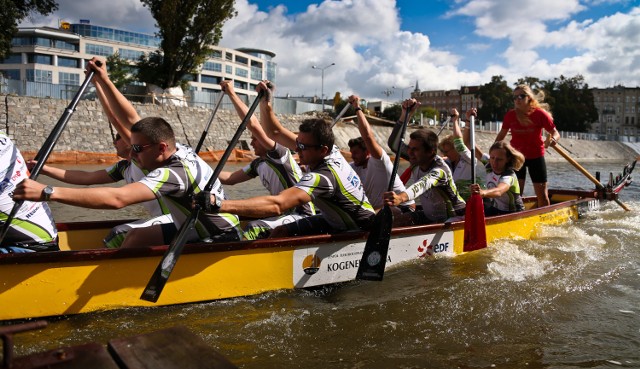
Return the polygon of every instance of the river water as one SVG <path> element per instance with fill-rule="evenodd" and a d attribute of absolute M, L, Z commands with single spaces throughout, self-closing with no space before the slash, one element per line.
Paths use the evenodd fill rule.
<path fill-rule="evenodd" d="M 44 332 L 20 334 L 15 338 L 18 355 L 57 347 L 94 341 L 104 343 L 112 338 L 131 336 L 181 324 L 186 326 L 241 368 L 604 368 L 640 368 L 640 186 L 636 182 L 624 191 L 621 199 L 633 211 L 625 212 L 614 203 L 571 224 L 544 228 L 537 239 L 493 242 L 487 249 L 460 256 L 415 260 L 388 271 L 383 282 L 353 282 L 312 291 L 305 290 L 281 291 L 214 302 L 155 308 L 137 308 L 51 319 Z M 593 188 L 592 183 L 567 163 L 550 163 L 550 187 Z M 53 209 L 59 221 L 138 216 L 134 212 L 100 212 L 57 207 Z M 590 172 L 601 171 L 605 183 L 609 172 L 619 173 L 624 163 L 584 165 Z M 230 197 L 246 197 L 247 185 L 241 189 L 227 188 Z M 256 181 L 248 195 L 261 194 L 260 184 Z"/>

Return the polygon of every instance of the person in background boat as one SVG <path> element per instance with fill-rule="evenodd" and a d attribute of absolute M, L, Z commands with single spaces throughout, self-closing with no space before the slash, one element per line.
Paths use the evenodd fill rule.
<path fill-rule="evenodd" d="M 445 137 L 439 142 L 438 147 L 440 151 L 445 155 L 445 160 L 451 169 L 453 178 L 460 195 L 466 201 L 471 196 L 469 186 L 472 182 L 471 173 L 473 164 L 471 151 L 468 147 L 468 137 L 464 136 L 459 123 L 459 114 L 456 108 L 451 108 L 451 120 L 453 123 L 453 134 Z M 488 162 L 488 155 L 483 156 L 476 147 L 474 151 L 475 156 L 481 161 Z M 477 115 L 476 109 L 472 108 L 467 111 L 466 115 L 468 120 L 471 115 Z"/>
<path fill-rule="evenodd" d="M 289 149 L 277 143 L 267 136 L 254 114 L 249 122 L 248 127 L 252 134 L 250 143 L 258 157 L 245 167 L 234 172 L 222 171 L 218 179 L 225 185 L 232 185 L 245 182 L 254 178 L 259 177 L 263 185 L 271 195 L 276 195 L 286 189 L 294 186 L 302 177 L 302 172 Z M 282 215 L 248 222 L 245 227 L 243 233 L 244 238 L 251 240 L 264 238 L 268 237 L 273 228 L 308 216 L 315 215 L 315 207 L 309 202 L 291 209 Z M 241 101 L 235 92 L 232 81 L 224 81 L 220 83 L 222 91 L 228 95 L 241 119 L 245 118 L 248 108 L 245 103 Z"/>
<path fill-rule="evenodd" d="M 504 141 L 496 141 L 491 147 L 489 153 L 490 158 L 489 162 L 486 166 L 486 189 L 482 189 L 479 184 L 470 184 L 470 192 L 479 194 L 484 200 L 484 211 L 486 216 L 490 216 L 506 214 L 524 210 L 524 206 L 519 186 L 519 182 L 515 172 L 523 166 L 525 159 L 523 155 L 508 143 Z"/>
<path fill-rule="evenodd" d="M 205 194 L 199 196 L 195 199 L 205 211 L 215 213 L 221 211 L 258 218 L 280 215 L 292 208 L 311 202 L 320 210 L 321 214 L 304 218 L 278 227 L 273 230 L 270 237 L 332 233 L 353 230 L 367 230 L 375 213 L 364 191 L 361 181 L 334 144 L 334 137 L 330 123 L 322 119 L 306 119 L 300 125 L 297 135 L 281 125 L 274 113 L 271 100 L 274 86 L 268 81 L 261 81 L 256 88 L 258 92 L 265 91 L 265 96 L 260 103 L 261 122 L 267 135 L 276 142 L 298 153 L 300 164 L 309 166 L 309 170 L 294 187 L 288 188 L 277 195 L 261 196 L 243 200 L 224 200 L 218 196 Z"/>
<path fill-rule="evenodd" d="M 358 126 L 361 136 L 357 138 L 351 139 L 348 142 L 353 161 L 350 165 L 358 175 L 362 181 L 367 197 L 376 211 L 380 209 L 384 206 L 382 194 L 387 191 L 393 166 L 391 160 L 388 155 L 377 142 L 373 132 L 365 115 L 360 106 L 360 100 L 358 95 L 353 95 L 348 98 L 349 104 L 355 109 L 357 118 Z M 399 193 L 405 191 L 405 186 L 397 175 L 392 190 Z M 403 211 L 411 211 L 415 210 L 415 201 L 409 201 L 399 205 L 399 209 Z"/>
<path fill-rule="evenodd" d="M 504 140 L 508 132 L 511 131 L 511 145 L 525 156 L 524 166 L 516 172 L 520 185 L 520 190 L 524 192 L 527 170 L 528 168 L 537 199 L 537 207 L 545 206 L 550 204 L 548 195 L 546 163 L 544 157 L 545 149 L 559 140 L 560 135 L 554 124 L 549 105 L 543 102 L 545 94 L 541 91 L 535 94 L 528 85 L 519 85 L 513 90 L 514 109 L 508 111 L 503 120 L 502 128 L 496 137 L 496 141 Z M 548 132 L 547 138 L 543 142 L 542 135 L 543 128 Z"/>
<path fill-rule="evenodd" d="M 214 172 L 210 166 L 192 151 L 176 144 L 174 132 L 169 123 L 159 117 L 149 117 L 141 119 L 131 104 L 118 90 L 109 79 L 105 70 L 95 66 L 95 58 L 88 62 L 88 67 L 94 69 L 97 83 L 101 84 L 113 112 L 119 123 L 131 128 L 119 131 L 124 138 L 127 133 L 131 144 L 131 160 L 145 172 L 145 176 L 139 180 L 121 187 L 75 188 L 55 187 L 49 199 L 71 205 L 92 208 L 117 209 L 133 204 L 154 200 L 171 214 L 174 223 L 164 224 L 155 224 L 129 230 L 121 247 L 132 247 L 169 244 L 178 229 L 190 213 L 192 203 L 191 194 L 201 192 Z M 239 219 L 236 215 L 224 213 L 199 215 L 195 227 L 188 236 L 188 241 L 231 241 L 240 239 Z M 17 186 L 15 196 L 21 199 L 44 200 L 43 192 L 44 185 L 27 179 Z M 217 179 L 212 192 L 224 199 L 224 189 Z"/>
<path fill-rule="evenodd" d="M 465 202 L 459 195 L 449 167 L 441 157 L 437 155 L 438 138 L 435 132 L 425 129 L 419 129 L 411 133 L 407 151 L 412 170 L 406 191 L 398 194 L 392 191 L 383 194 L 386 205 L 395 206 L 405 201 L 419 199 L 422 206 L 422 212 L 406 213 L 395 218 L 394 225 L 410 225 L 436 223 L 443 222 L 450 218 L 465 215 Z M 414 114 L 420 103 L 414 99 L 407 99 L 402 104 L 401 122 L 407 114 Z"/>
<path fill-rule="evenodd" d="M 18 210 L 9 227 L 0 247 L 0 253 L 22 253 L 38 251 L 55 251 L 59 250 L 57 239 L 57 229 L 50 209 L 46 203 L 25 201 Z M 11 139 L 4 132 L 0 130 L 0 227 L 4 225 L 15 204 L 13 194 L 17 184 L 29 176 L 29 172 L 26 163 L 22 155 Z"/>

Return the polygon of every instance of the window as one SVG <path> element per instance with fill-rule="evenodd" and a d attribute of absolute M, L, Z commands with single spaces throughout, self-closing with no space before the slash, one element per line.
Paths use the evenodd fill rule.
<path fill-rule="evenodd" d="M 258 80 L 262 80 L 262 68 L 260 67 L 251 66 L 251 79 Z"/>
<path fill-rule="evenodd" d="M 127 49 L 120 48 L 118 52 L 120 57 L 121 58 L 127 60 L 136 61 L 145 53 L 142 51 Z"/>
<path fill-rule="evenodd" d="M 22 58 L 21 54 L 11 54 L 1 63 L 6 64 L 21 64 L 22 62 Z"/>
<path fill-rule="evenodd" d="M 60 49 L 76 51 L 78 51 L 79 47 L 79 45 L 77 44 L 73 44 L 65 41 L 59 40 L 54 40 L 54 47 Z"/>
<path fill-rule="evenodd" d="M 248 58 L 239 56 L 237 54 L 236 58 L 236 62 L 240 64 L 248 65 Z"/>
<path fill-rule="evenodd" d="M 20 75 L 20 70 L 8 69 L 10 70 L 0 70 L 0 73 L 4 74 L 7 77 L 5 78 L 16 80 L 20 80 L 21 76 Z"/>
<path fill-rule="evenodd" d="M 39 64 L 52 65 L 52 61 L 53 59 L 51 55 L 37 54 L 28 54 L 28 63 L 34 63 Z"/>
<path fill-rule="evenodd" d="M 203 70 L 207 70 L 217 72 L 221 72 L 222 70 L 222 65 L 221 63 L 206 61 L 203 65 Z"/>
<path fill-rule="evenodd" d="M 201 83 L 212 84 L 218 84 L 221 82 L 221 78 L 216 76 L 202 75 L 201 76 Z"/>
<path fill-rule="evenodd" d="M 58 60 L 58 66 L 62 67 L 79 68 L 80 68 L 80 63 L 78 59 L 73 58 L 61 57 L 59 55 Z"/>
<path fill-rule="evenodd" d="M 210 57 L 213 58 L 218 59 L 222 59 L 222 51 L 218 50 L 211 50 L 209 54 Z"/>
<path fill-rule="evenodd" d="M 75 73 L 59 72 L 59 84 L 76 85 L 80 85 L 80 75 L 77 73 Z"/>
<path fill-rule="evenodd" d="M 93 44 L 87 43 L 85 46 L 85 53 L 91 55 L 105 56 L 109 56 L 113 54 L 114 52 L 112 47 L 108 46 Z"/>
<path fill-rule="evenodd" d="M 233 67 L 229 65 L 226 65 L 225 68 L 225 72 L 228 74 L 232 74 L 233 72 Z"/>
<path fill-rule="evenodd" d="M 244 77 L 244 78 L 248 77 L 248 71 L 245 69 L 240 68 L 236 68 L 236 75 L 240 77 Z"/>
<path fill-rule="evenodd" d="M 52 83 L 52 72 L 50 71 L 36 69 L 34 70 L 27 70 L 26 73 L 26 81 L 37 82 Z"/>
<path fill-rule="evenodd" d="M 247 88 L 247 83 L 245 82 L 238 81 L 234 81 L 234 88 L 237 88 L 246 90 Z"/>

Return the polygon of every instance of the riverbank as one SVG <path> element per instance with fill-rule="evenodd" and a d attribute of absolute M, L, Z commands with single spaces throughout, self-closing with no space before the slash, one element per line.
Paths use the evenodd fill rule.
<path fill-rule="evenodd" d="M 108 164 L 117 161 L 112 144 L 113 132 L 98 101 L 80 101 L 65 130 L 61 135 L 48 161 L 50 163 L 77 164 Z M 0 95 L 0 128 L 6 132 L 20 149 L 26 158 L 34 157 L 51 131 L 66 109 L 68 101 L 8 95 Z M 197 107 L 177 107 L 133 103 L 141 117 L 154 116 L 162 116 L 173 126 L 177 141 L 195 147 L 210 118 L 211 110 Z M 620 162 L 632 160 L 639 154 L 621 142 L 603 141 L 589 141 L 573 139 L 563 139 L 560 143 L 570 156 L 580 162 Z M 207 135 L 201 155 L 206 161 L 216 161 L 227 147 L 240 122 L 232 106 L 223 103 Z M 348 120 L 335 124 L 336 143 L 344 152 L 348 152 L 348 140 L 360 135 L 356 124 L 352 121 Z M 252 161 L 250 142 L 251 136 L 248 130 L 242 134 L 230 161 Z M 374 118 L 370 118 L 377 140 L 387 152 L 391 152 L 386 143 L 394 123 Z M 296 132 L 301 121 L 310 117 L 317 117 L 316 113 L 293 115 L 278 115 L 282 125 Z M 495 138 L 496 132 L 477 131 L 477 145 L 487 151 Z M 545 158 L 550 162 L 560 162 L 566 160 L 553 150 L 549 150 Z M 408 129 L 408 134 L 414 130 L 426 128 L 411 125 Z M 445 129 L 439 137 L 443 137 L 452 132 Z"/>

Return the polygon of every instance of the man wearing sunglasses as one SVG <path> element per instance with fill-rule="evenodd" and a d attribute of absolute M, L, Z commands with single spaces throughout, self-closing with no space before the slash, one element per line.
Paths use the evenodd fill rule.
<path fill-rule="evenodd" d="M 206 211 L 215 213 L 220 211 L 260 218 L 282 214 L 289 209 L 311 202 L 320 210 L 321 214 L 304 218 L 278 227 L 273 230 L 270 237 L 282 237 L 292 235 L 300 235 L 332 233 L 350 230 L 366 230 L 370 226 L 371 220 L 375 213 L 365 193 L 360 179 L 347 162 L 334 144 L 334 137 L 330 123 L 320 119 L 306 119 L 299 127 L 300 131 L 297 135 L 281 125 L 272 108 L 271 100 L 273 85 L 264 80 L 256 88 L 258 92 L 265 91 L 266 95 L 260 102 L 260 113 L 265 132 L 270 138 L 289 149 L 297 151 L 301 165 L 308 165 L 309 170 L 294 187 L 288 188 L 277 195 L 263 196 L 242 200 L 224 200 L 215 194 L 199 196 L 198 200 Z"/>
<path fill-rule="evenodd" d="M 289 149 L 277 143 L 267 136 L 254 114 L 250 120 L 248 127 L 251 132 L 251 145 L 257 158 L 243 168 L 234 172 L 222 171 L 219 176 L 220 181 L 225 185 L 232 185 L 245 182 L 254 178 L 259 177 L 263 185 L 271 195 L 277 195 L 284 190 L 294 186 L 302 178 L 302 172 Z M 248 222 L 244 228 L 243 237 L 250 240 L 267 238 L 273 229 L 279 226 L 308 216 L 315 215 L 315 208 L 311 202 L 294 207 L 281 215 Z M 222 81 L 220 84 L 222 91 L 228 95 L 240 118 L 245 118 L 248 108 L 235 92 L 231 81 Z"/>
<path fill-rule="evenodd" d="M 133 106 L 118 90 L 109 79 L 105 69 L 95 66 L 95 58 L 89 62 L 89 67 L 95 71 L 95 81 L 101 85 L 118 124 L 118 132 L 124 137 L 129 136 L 131 151 L 131 160 L 145 173 L 143 177 L 134 182 L 121 187 L 80 188 L 51 187 L 26 179 L 16 188 L 16 199 L 31 199 L 35 201 L 51 200 L 71 205 L 90 208 L 117 209 L 133 204 L 155 201 L 164 212 L 171 215 L 174 223 L 154 224 L 130 230 L 124 239 L 121 247 L 133 247 L 168 244 L 191 211 L 191 194 L 200 192 L 206 185 L 213 172 L 210 166 L 192 151 L 176 143 L 174 133 L 170 125 L 164 119 L 157 117 L 140 118 Z M 239 229 L 239 219 L 236 215 L 220 213 L 221 214 L 201 214 L 193 232 L 188 235 L 189 241 L 208 240 L 238 240 L 240 236 Z M 212 190 L 217 196 L 224 198 L 224 191 L 220 182 L 217 180 Z"/>

